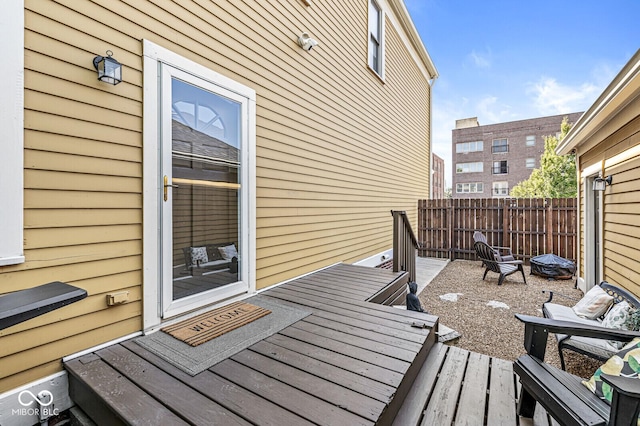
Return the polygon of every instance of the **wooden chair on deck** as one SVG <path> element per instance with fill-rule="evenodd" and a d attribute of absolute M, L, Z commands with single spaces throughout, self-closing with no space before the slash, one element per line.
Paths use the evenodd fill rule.
<path fill-rule="evenodd" d="M 500 274 L 499 278 L 498 285 L 502 285 L 505 277 L 518 271 L 522 273 L 524 282 L 526 285 L 526 279 L 523 268 L 523 262 L 520 260 L 503 260 L 501 256 L 495 252 L 493 248 L 487 244 L 481 241 L 474 242 L 474 247 L 477 255 L 482 261 L 486 268 L 483 276 L 483 280 L 485 279 L 488 272 L 490 271 Z"/>
<path fill-rule="evenodd" d="M 548 333 L 580 336 L 597 339 L 626 341 L 640 336 L 637 331 L 620 330 L 567 321 L 561 321 L 517 314 L 516 318 L 525 323 L 524 338 L 524 346 L 527 354 L 519 357 L 514 363 L 514 372 L 518 375 L 522 388 L 519 398 L 517 411 L 518 415 L 529 418 L 533 418 L 536 404 L 540 403 L 543 407 L 560 425 L 637 426 L 640 412 L 640 380 L 630 377 L 616 376 L 610 371 L 602 371 L 599 377 L 602 381 L 610 386 L 612 396 L 610 405 L 582 384 L 582 378 L 556 368 L 544 362 Z"/>

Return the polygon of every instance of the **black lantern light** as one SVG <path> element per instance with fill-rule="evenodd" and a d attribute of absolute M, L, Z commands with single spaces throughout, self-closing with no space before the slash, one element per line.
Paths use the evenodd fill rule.
<path fill-rule="evenodd" d="M 98 73 L 98 80 L 115 85 L 116 85 L 122 81 L 122 65 L 116 60 L 112 58 L 113 52 L 109 50 L 106 51 L 107 57 L 100 56 L 96 56 L 93 61 L 94 66 Z"/>
<path fill-rule="evenodd" d="M 610 175 L 604 178 L 600 176 L 595 178 L 593 182 L 593 190 L 596 191 L 604 191 L 607 185 L 611 185 L 612 183 L 612 175 Z"/>

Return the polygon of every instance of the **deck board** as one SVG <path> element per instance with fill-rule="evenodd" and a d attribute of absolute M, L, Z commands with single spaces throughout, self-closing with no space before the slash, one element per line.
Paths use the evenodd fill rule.
<path fill-rule="evenodd" d="M 251 350 L 282 363 L 305 371 L 310 374 L 324 378 L 345 388 L 369 397 L 381 402 L 386 405 L 391 399 L 395 391 L 395 387 L 383 383 L 377 380 L 369 378 L 306 355 L 290 350 L 267 341 L 261 341 L 250 347 Z"/>
<path fill-rule="evenodd" d="M 317 397 L 333 405 L 341 407 L 350 412 L 358 415 L 365 419 L 376 422 L 379 412 L 384 409 L 384 404 L 380 401 L 342 386 L 331 381 L 331 377 L 320 377 L 253 351 L 243 351 L 231 357 L 233 360 L 273 378 Z"/>
<path fill-rule="evenodd" d="M 458 398 L 460 393 L 463 376 L 460 372 L 464 371 L 465 366 L 469 352 L 452 346 L 449 350 L 448 355 L 444 361 L 439 378 L 431 394 L 431 399 L 427 405 L 421 425 L 423 426 L 453 424 Z"/>
<path fill-rule="evenodd" d="M 296 324 L 297 327 L 300 323 L 312 324 L 320 326 L 327 330 L 336 330 L 346 334 L 362 337 L 366 337 L 368 340 L 385 344 L 391 345 L 399 350 L 403 349 L 411 353 L 417 352 L 421 345 L 418 343 L 405 340 L 396 336 L 392 336 L 357 327 L 317 315 L 313 315 L 304 319 L 303 322 Z"/>
<path fill-rule="evenodd" d="M 305 342 L 305 343 L 321 347 L 334 352 L 340 354 L 401 374 L 405 373 L 409 366 L 410 362 L 403 361 L 396 358 L 378 353 L 376 350 L 362 348 L 351 344 L 329 338 L 294 327 L 289 327 L 279 333 L 285 336 Z"/>
<path fill-rule="evenodd" d="M 359 426 L 373 425 L 372 421 L 363 418 L 344 409 L 340 405 L 331 404 L 311 394 L 304 392 L 278 380 L 274 380 L 261 372 L 243 365 L 231 359 L 227 359 L 212 367 L 211 371 L 243 388 L 258 394 L 267 394 L 270 401 L 291 412 L 295 412 L 313 423 L 321 425 L 349 425 Z"/>
<path fill-rule="evenodd" d="M 112 424 L 128 423 L 134 421 L 138 424 L 154 426 L 166 422 L 177 425 L 189 424 L 177 416 L 161 403 L 138 387 L 135 383 L 120 374 L 95 354 L 90 354 L 66 363 L 72 376 L 81 378 L 85 386 L 80 388 L 73 385 L 70 386 L 70 395 L 75 402 L 83 403 L 94 393 L 100 395 L 110 407 L 114 408 L 114 414 L 108 414 L 100 407 L 90 403 L 84 405 L 83 409 L 94 418 L 101 418 Z"/>
<path fill-rule="evenodd" d="M 371 379 L 381 382 L 390 386 L 397 387 L 402 379 L 403 375 L 385 368 L 370 364 L 370 363 L 341 354 L 328 349 L 287 337 L 279 333 L 265 339 L 267 341 L 307 356 L 344 369 Z"/>
<path fill-rule="evenodd" d="M 428 331 L 411 327 L 413 316 L 399 316 L 394 308 L 388 308 L 387 312 L 370 309 L 364 306 L 351 305 L 329 298 L 297 292 L 279 288 L 263 293 L 265 295 L 299 304 L 306 307 L 314 308 L 313 312 L 321 315 L 319 311 L 336 314 L 348 324 L 358 324 L 366 329 L 363 322 L 370 322 L 376 326 L 379 332 L 400 337 L 414 342 L 421 343 Z M 421 318 L 426 322 L 435 317 L 425 315 Z"/>
<path fill-rule="evenodd" d="M 487 415 L 487 423 L 499 425 L 502 424 L 515 424 L 517 416 L 515 410 L 516 404 L 515 379 L 511 362 L 500 359 L 494 358 L 492 360 L 490 383 L 491 381 L 491 391 L 489 397 L 489 401 Z"/>
<path fill-rule="evenodd" d="M 284 410 L 272 402 L 241 387 L 207 370 L 193 377 L 143 348 L 132 341 L 128 341 L 121 344 L 125 347 L 153 364 L 167 374 L 178 379 L 185 385 L 199 392 L 214 402 L 226 408 L 229 412 L 241 417 L 252 423 L 271 426 L 286 425 L 311 425 L 312 423 L 290 411 Z"/>
<path fill-rule="evenodd" d="M 193 389 L 186 386 L 176 378 L 166 374 L 162 374 L 162 370 L 122 346 L 114 345 L 97 352 L 100 358 L 137 385 L 149 394 L 153 395 L 156 399 L 175 412 L 181 412 L 186 420 L 195 424 L 208 424 L 206 423 L 237 425 L 249 425 L 249 423 L 238 417 Z"/>
<path fill-rule="evenodd" d="M 478 421 L 484 419 L 489 379 L 490 358 L 477 353 L 469 353 L 468 363 L 469 367 L 465 375 L 458 408 L 455 420 L 455 425 L 464 425 L 479 424 Z"/>
<path fill-rule="evenodd" d="M 292 329 L 299 329 L 305 332 L 312 333 L 324 338 L 330 339 L 340 343 L 350 345 L 373 352 L 400 360 L 408 363 L 412 362 L 415 357 L 415 351 L 403 349 L 391 344 L 382 343 L 373 336 L 369 335 L 363 336 L 364 333 L 352 333 L 350 334 L 338 329 L 332 329 L 325 326 L 321 326 L 305 321 L 300 321 L 290 328 Z M 393 369 L 391 365 L 387 365 L 387 367 Z M 405 369 L 395 371 L 405 371 Z"/>

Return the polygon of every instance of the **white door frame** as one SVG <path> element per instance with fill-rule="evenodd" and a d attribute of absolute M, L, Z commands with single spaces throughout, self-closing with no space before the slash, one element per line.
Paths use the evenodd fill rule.
<path fill-rule="evenodd" d="M 586 292 L 599 283 L 603 277 L 603 223 L 604 193 L 600 193 L 599 210 L 599 215 L 597 216 L 594 207 L 596 200 L 596 195 L 592 186 L 595 178 L 599 175 L 593 171 L 601 166 L 598 164 L 588 168 L 583 171 L 584 181 L 583 189 L 584 201 L 584 226 L 583 230 L 584 246 L 584 254 L 583 258 L 584 264 L 584 292 Z M 597 250 L 593 243 L 597 234 L 602 242 Z"/>
<path fill-rule="evenodd" d="M 160 212 L 164 183 L 161 176 L 161 134 L 167 130 L 161 128 L 161 105 L 162 99 L 161 88 L 163 63 L 179 72 L 187 73 L 227 91 L 239 95 L 247 100 L 247 121 L 242 125 L 247 137 L 246 148 L 241 149 L 242 163 L 241 216 L 243 257 L 240 264 L 243 294 L 256 292 L 255 275 L 255 231 L 256 227 L 255 200 L 255 159 L 256 95 L 254 90 L 149 41 L 143 40 L 143 215 L 143 329 L 147 330 L 161 324 L 163 316 L 180 314 L 200 307 L 213 301 L 202 301 L 202 296 L 186 298 L 173 306 L 161 290 L 162 268 L 167 266 L 162 256 L 162 241 L 163 218 Z M 217 292 L 217 300 L 228 298 L 238 294 L 239 286 L 230 285 L 228 291 Z"/>

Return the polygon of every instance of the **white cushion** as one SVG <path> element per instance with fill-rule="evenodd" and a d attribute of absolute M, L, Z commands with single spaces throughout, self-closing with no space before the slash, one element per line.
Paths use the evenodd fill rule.
<path fill-rule="evenodd" d="M 571 336 L 565 340 L 561 340 L 564 347 L 569 347 L 587 352 L 588 353 L 597 355 L 603 358 L 608 358 L 615 354 L 619 349 L 606 340 L 579 336 Z"/>
<path fill-rule="evenodd" d="M 542 308 L 546 311 L 544 316 L 556 320 L 575 322 L 588 325 L 601 326 L 601 321 L 598 319 L 588 319 L 583 317 L 577 316 L 572 307 L 562 305 L 553 303 L 544 303 Z M 555 333 L 556 338 L 558 342 L 565 340 L 568 336 L 564 334 Z M 592 340 L 598 340 L 597 338 Z"/>
<path fill-rule="evenodd" d="M 191 259 L 191 265 L 189 266 L 196 266 L 196 265 L 208 262 L 208 257 L 206 249 L 206 247 L 191 247 L 190 251 Z"/>
<path fill-rule="evenodd" d="M 234 244 L 231 244 L 231 245 L 220 247 L 218 249 L 220 253 L 224 260 L 231 261 L 233 257 L 238 257 L 238 254 L 236 248 Z"/>
<path fill-rule="evenodd" d="M 578 316 L 577 316 L 572 307 L 562 305 L 553 303 L 544 303 L 543 306 L 547 317 L 557 320 L 576 322 L 589 325 L 601 326 L 601 322 L 597 319 L 590 319 Z"/>
<path fill-rule="evenodd" d="M 604 314 L 609 308 L 613 301 L 613 296 L 608 294 L 599 286 L 595 286 L 585 294 L 585 296 L 572 308 L 577 315 L 587 318 L 594 319 Z"/>

